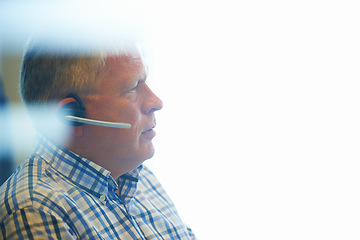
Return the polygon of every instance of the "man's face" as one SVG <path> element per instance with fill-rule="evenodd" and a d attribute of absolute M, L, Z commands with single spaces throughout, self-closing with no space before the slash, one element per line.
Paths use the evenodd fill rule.
<path fill-rule="evenodd" d="M 146 82 L 147 74 L 147 70 L 140 56 L 137 55 L 133 56 L 127 56 L 107 57 L 106 62 L 107 70 L 104 77 L 99 94 L 89 95 L 83 99 L 87 114 L 87 118 L 106 121 L 130 123 L 131 129 L 122 129 L 89 125 L 85 124 L 82 138 L 89 142 L 85 145 L 89 154 L 86 157 L 108 170 L 112 172 L 113 178 L 132 170 L 139 166 L 143 161 L 153 156 L 154 150 L 152 140 L 155 135 L 154 129 L 156 122 L 154 113 L 162 108 L 162 101 L 151 91 Z"/>

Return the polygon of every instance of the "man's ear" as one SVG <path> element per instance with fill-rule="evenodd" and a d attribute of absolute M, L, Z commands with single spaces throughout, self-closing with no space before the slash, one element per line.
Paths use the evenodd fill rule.
<path fill-rule="evenodd" d="M 64 98 L 58 103 L 57 108 L 57 114 L 60 120 L 64 123 L 72 126 L 71 129 L 72 135 L 76 137 L 79 137 L 83 135 L 83 123 L 72 121 L 66 118 L 66 116 L 74 116 L 82 118 L 86 118 L 86 114 L 84 105 L 80 97 L 75 94 L 70 94 Z"/>

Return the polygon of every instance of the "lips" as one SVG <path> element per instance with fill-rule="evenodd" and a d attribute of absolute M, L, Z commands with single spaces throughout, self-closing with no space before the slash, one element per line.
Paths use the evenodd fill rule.
<path fill-rule="evenodd" d="M 142 135 L 147 137 L 149 138 L 153 138 L 156 134 L 156 132 L 154 130 L 155 126 L 152 127 L 143 132 L 142 131 Z"/>
<path fill-rule="evenodd" d="M 146 133 L 152 131 L 156 126 L 156 120 L 152 120 L 154 121 L 148 122 L 151 123 L 147 126 L 148 127 L 144 129 L 147 129 L 141 133 Z"/>
<path fill-rule="evenodd" d="M 151 128 L 143 132 L 144 133 L 146 133 L 152 131 L 154 127 Z"/>

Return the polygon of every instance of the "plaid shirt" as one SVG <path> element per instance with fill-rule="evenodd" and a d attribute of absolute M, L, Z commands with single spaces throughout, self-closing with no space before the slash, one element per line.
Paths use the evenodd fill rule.
<path fill-rule="evenodd" d="M 110 172 L 88 160 L 67 150 L 54 145 L 42 137 L 38 137 L 35 151 L 0 188 L 0 238 L 7 239 L 195 239 L 191 230 L 184 225 L 177 212 L 174 205 L 152 172 L 142 166 L 120 177 L 117 182 L 110 176 Z M 115 192 L 119 188 L 120 196 Z"/>

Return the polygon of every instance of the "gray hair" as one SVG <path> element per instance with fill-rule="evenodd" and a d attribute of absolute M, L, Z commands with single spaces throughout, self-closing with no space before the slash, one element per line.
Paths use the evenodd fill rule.
<path fill-rule="evenodd" d="M 20 95 L 26 106 L 41 106 L 46 103 L 59 101 L 70 93 L 84 94 L 95 93 L 99 90 L 104 75 L 106 71 L 105 60 L 107 56 L 132 55 L 134 52 L 139 50 L 135 44 L 124 44 L 120 47 L 117 45 L 106 44 L 106 48 L 97 46 L 93 48 L 80 49 L 81 47 L 73 45 L 69 46 L 48 44 L 50 42 L 33 40 L 27 44 L 23 58 L 20 76 Z"/>

